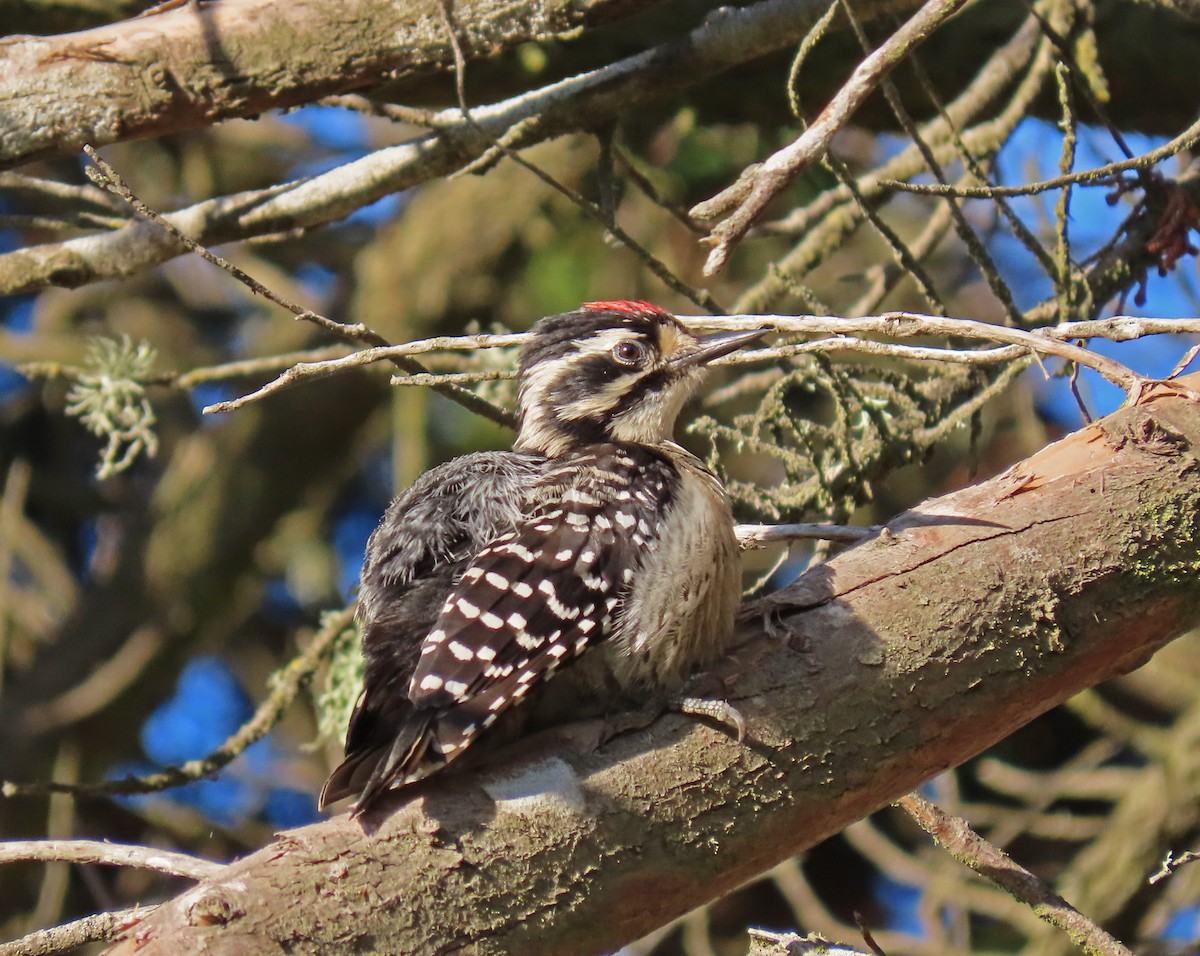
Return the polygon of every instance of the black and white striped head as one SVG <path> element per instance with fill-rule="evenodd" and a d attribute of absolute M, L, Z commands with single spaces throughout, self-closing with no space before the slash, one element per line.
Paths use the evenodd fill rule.
<path fill-rule="evenodd" d="M 673 315 L 647 303 L 634 301 L 592 302 L 575 311 L 542 319 L 534 327 L 519 360 L 519 431 L 516 449 L 556 457 L 582 445 L 610 441 L 649 444 L 669 439 L 681 409 L 703 379 L 705 364 L 761 337 L 766 331 L 730 332 L 700 337 L 687 330 Z"/>

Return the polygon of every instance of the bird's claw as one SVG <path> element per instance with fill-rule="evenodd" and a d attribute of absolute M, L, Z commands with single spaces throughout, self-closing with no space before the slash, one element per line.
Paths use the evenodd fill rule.
<path fill-rule="evenodd" d="M 744 716 L 727 700 L 684 696 L 675 699 L 672 703 L 672 708 L 684 714 L 707 717 L 733 730 L 739 744 L 745 740 L 747 728 Z"/>

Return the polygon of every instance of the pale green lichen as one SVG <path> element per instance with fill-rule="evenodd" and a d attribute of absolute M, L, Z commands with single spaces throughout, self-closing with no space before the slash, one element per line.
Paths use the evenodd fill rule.
<path fill-rule="evenodd" d="M 156 351 L 146 342 L 133 343 L 126 335 L 120 339 L 94 338 L 87 345 L 84 367 L 79 373 L 67 396 L 66 414 L 77 418 L 93 434 L 105 442 L 97 472 L 97 478 L 105 479 L 123 472 L 143 453 L 152 458 L 157 452 L 158 440 L 154 430 L 156 418 L 141 381 L 149 374 L 156 358 Z"/>
<path fill-rule="evenodd" d="M 1135 579 L 1157 585 L 1175 586 L 1194 583 L 1200 575 L 1200 559 L 1196 556 L 1197 544 L 1200 540 L 1200 522 L 1191 497 L 1182 499 L 1172 499 L 1152 509 L 1147 509 L 1128 525 L 1126 548 L 1132 559 L 1131 568 Z"/>
<path fill-rule="evenodd" d="M 357 629 L 349 626 L 337 638 L 332 651 L 323 688 L 314 697 L 318 728 L 318 739 L 322 741 L 342 741 L 363 684 L 364 666 Z"/>

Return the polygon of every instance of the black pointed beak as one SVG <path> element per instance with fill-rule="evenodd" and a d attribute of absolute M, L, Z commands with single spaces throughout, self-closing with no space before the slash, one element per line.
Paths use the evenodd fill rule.
<path fill-rule="evenodd" d="M 746 331 L 721 332 L 700 338 L 697 347 L 680 355 L 671 362 L 672 367 L 681 368 L 706 364 L 761 339 L 773 330 L 768 327 Z"/>

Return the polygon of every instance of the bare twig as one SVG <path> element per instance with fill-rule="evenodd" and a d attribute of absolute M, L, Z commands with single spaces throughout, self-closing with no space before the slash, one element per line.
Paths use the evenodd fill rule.
<path fill-rule="evenodd" d="M 833 136 L 848 120 L 887 73 L 964 6 L 965 0 L 927 0 L 921 9 L 872 54 L 866 57 L 814 122 L 798 139 L 757 166 L 752 167 L 732 186 L 690 210 L 693 217 L 710 220 L 724 217 L 708 239 L 713 246 L 702 271 L 708 276 L 722 270 L 732 248 L 762 214 L 770 202 L 802 172 L 823 157 Z"/>
<path fill-rule="evenodd" d="M 209 250 L 186 234 L 166 218 L 152 209 L 136 196 L 115 169 L 105 162 L 91 146 L 85 145 L 83 149 L 96 166 L 95 170 L 88 168 L 87 173 L 94 182 L 131 205 L 138 214 L 159 226 L 182 245 L 229 274 L 254 292 L 292 312 L 296 319 L 308 321 L 341 338 L 378 347 L 390 345 L 384 337 L 360 323 L 352 324 L 339 322 L 304 308 L 273 291 L 227 260 Z M 511 426 L 515 423 L 511 415 L 472 392 L 454 384 L 440 383 L 432 386 L 435 390 L 468 409 L 499 424 Z M 428 371 L 413 359 L 398 356 L 389 359 L 405 372 L 422 373 Z"/>
<path fill-rule="evenodd" d="M 1057 235 L 1057 249 L 1052 268 L 1046 269 L 1047 274 L 1055 277 L 1055 289 L 1059 302 L 1059 319 L 1065 321 L 1072 317 L 1076 288 L 1074 271 L 1072 265 L 1070 234 L 1070 207 L 1073 190 L 1069 185 L 1060 192 L 1055 210 L 1055 227 Z M 1059 163 L 1060 174 L 1070 174 L 1075 161 L 1077 145 L 1077 117 L 1071 92 L 1071 76 L 1067 67 L 1060 63 L 1056 67 L 1061 113 L 1060 128 L 1064 130 Z M 1002 197 L 998 202 L 1008 204 Z"/>
<path fill-rule="evenodd" d="M 733 329 L 749 329 L 767 325 L 780 332 L 805 334 L 810 332 L 840 330 L 847 333 L 876 334 L 892 337 L 906 337 L 930 335 L 959 337 L 1003 342 L 1019 346 L 1031 353 L 1053 355 L 1092 369 L 1106 379 L 1122 388 L 1131 399 L 1136 399 L 1149 381 L 1123 365 L 1096 353 L 1050 335 L 971 320 L 895 312 L 868 317 L 800 316 L 771 315 L 748 317 L 702 317 L 707 326 Z"/>
<path fill-rule="evenodd" d="M 516 378 L 516 370 L 489 370 L 437 373 L 401 374 L 392 376 L 390 380 L 391 385 L 404 386 L 433 387 L 440 384 L 449 383 L 461 385 L 490 381 L 510 380 Z"/>
<path fill-rule="evenodd" d="M 346 94 L 325 97 L 317 101 L 317 105 L 332 106 L 383 118 L 396 122 L 431 129 L 442 129 L 453 124 L 454 120 L 449 120 L 442 114 L 427 110 L 402 105 L 376 101 L 359 94 Z"/>
<path fill-rule="evenodd" d="M 1168 852 L 1160 865 L 1160 869 L 1148 878 L 1148 883 L 1156 884 L 1167 879 L 1178 869 L 1183 866 L 1200 860 L 1200 852 L 1194 851 L 1188 851 L 1175 858 L 1172 852 Z"/>
<path fill-rule="evenodd" d="M 1186 130 L 1162 146 L 1136 157 L 1111 163 L 1092 169 L 1075 172 L 1020 186 L 991 186 L 969 187 L 945 184 L 915 184 L 894 180 L 879 180 L 879 188 L 927 195 L 952 196 L 959 198 L 989 198 L 1034 195 L 1076 184 L 1091 185 L 1109 185 L 1115 176 L 1127 171 L 1141 171 L 1149 169 L 1166 159 L 1193 148 L 1200 142 L 1200 119 Z"/>
<path fill-rule="evenodd" d="M 1146 381 L 1121 364 L 1066 341 L 1099 337 L 1120 342 L 1157 334 L 1200 333 L 1200 319 L 1166 319 L 1125 316 L 1071 323 L 1035 330 L 1013 329 L 970 320 L 905 312 L 891 312 L 873 316 L 851 317 L 804 315 L 679 316 L 685 324 L 704 329 L 747 329 L 769 325 L 783 333 L 833 335 L 827 339 L 738 353 L 714 364 L 742 364 L 812 352 L 859 352 L 922 361 L 941 361 L 965 364 L 992 364 L 1009 361 L 1024 353 L 1055 355 L 1093 369 L 1131 394 L 1144 385 Z M 298 363 L 255 391 L 235 399 L 206 406 L 204 413 L 233 411 L 297 383 L 328 376 L 383 360 L 435 351 L 462 351 L 523 345 L 527 338 L 527 333 L 436 337 L 399 345 L 366 349 L 330 360 Z M 856 333 L 897 338 L 945 336 L 1011 343 L 1001 348 L 974 350 L 898 345 L 853 337 Z M 492 380 L 507 377 L 503 371 L 437 374 L 421 373 L 392 380 L 397 384 L 430 384 L 448 382 Z"/>
<path fill-rule="evenodd" d="M 1089 424 L 1093 421 L 1093 417 L 1087 407 L 1079 388 L 1079 372 L 1080 366 L 1076 363 L 1072 363 L 1070 367 L 1070 373 L 1068 377 L 1069 389 L 1085 424 Z"/>
<path fill-rule="evenodd" d="M 95 169 L 85 166 L 86 175 L 98 186 L 110 192 L 131 206 L 137 214 L 157 225 L 188 249 L 229 274 L 254 292 L 292 312 L 298 318 L 320 318 L 308 310 L 275 293 L 229 261 L 209 250 L 194 240 L 136 196 L 128 185 L 112 166 L 102 159 L 94 148 L 85 144 L 83 150 L 95 165 Z"/>
<path fill-rule="evenodd" d="M 521 345 L 529 338 L 525 332 L 499 335 L 483 334 L 455 337 L 443 337 L 427 339 L 405 344 L 373 347 L 332 360 L 298 363 L 270 382 L 253 392 L 233 400 L 213 404 L 204 408 L 204 414 L 230 412 L 303 380 L 322 378 L 380 361 L 391 361 L 430 351 L 465 350 Z"/>
<path fill-rule="evenodd" d="M 898 799 L 897 804 L 957 860 L 995 883 L 1032 908 L 1041 919 L 1067 932 L 1089 952 L 1111 956 L 1134 956 L 1124 945 L 1090 920 L 1055 893 L 1033 874 L 1016 863 L 1005 853 L 976 834 L 965 821 L 946 813 L 914 792 Z"/>
<path fill-rule="evenodd" d="M 68 840 L 0 841 L 0 864 L 24 861 L 51 861 L 81 864 L 98 864 L 148 869 L 175 876 L 196 880 L 208 879 L 222 868 L 223 864 L 176 852 L 150 847 L 89 840 Z"/>
<path fill-rule="evenodd" d="M 876 942 L 866 919 L 861 913 L 856 910 L 852 914 L 855 922 L 859 929 L 864 941 L 867 945 L 874 956 L 887 956 Z"/>
<path fill-rule="evenodd" d="M 855 527 L 815 523 L 802 523 L 798 524 L 768 525 L 737 525 L 735 531 L 740 547 L 744 550 L 753 550 L 763 548 L 769 544 L 797 540 L 811 539 L 835 541 L 845 543 L 856 543 L 877 534 L 880 530 L 880 526 L 862 527 Z"/>
<path fill-rule="evenodd" d="M 1169 379 L 1173 379 L 1179 376 L 1196 358 L 1200 351 L 1200 343 L 1193 346 L 1181 357 L 1167 377 Z"/>
<path fill-rule="evenodd" d="M 155 910 L 157 906 L 135 906 L 121 910 L 96 914 L 61 925 L 33 932 L 20 939 L 0 944 L 0 956 L 49 956 L 54 953 L 70 951 L 89 942 L 112 939 Z"/>
<path fill-rule="evenodd" d="M 963 349 L 916 346 L 884 342 L 847 335 L 837 335 L 801 343 L 764 348 L 722 360 L 719 364 L 742 364 L 750 360 L 759 361 L 813 353 L 826 355 L 849 353 L 894 357 L 909 361 L 940 362 L 967 365 L 992 365 L 1010 361 L 1028 351 L 1018 346 L 1012 345 L 991 348 Z"/>

